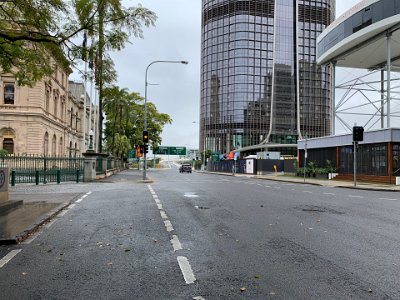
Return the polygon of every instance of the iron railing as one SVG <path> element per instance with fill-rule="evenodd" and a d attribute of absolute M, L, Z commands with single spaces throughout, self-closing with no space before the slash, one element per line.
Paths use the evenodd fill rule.
<path fill-rule="evenodd" d="M 10 173 L 10 181 L 12 185 L 19 183 L 37 183 L 35 184 L 44 183 L 57 182 L 57 183 L 69 181 L 75 181 L 79 182 L 83 180 L 84 164 L 84 158 L 80 157 L 51 157 L 31 155 L 8 155 L 1 158 L 2 165 L 9 167 Z"/>

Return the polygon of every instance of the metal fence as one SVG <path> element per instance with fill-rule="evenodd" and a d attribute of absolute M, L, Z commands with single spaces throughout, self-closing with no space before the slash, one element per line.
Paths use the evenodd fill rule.
<path fill-rule="evenodd" d="M 83 180 L 84 162 L 84 158 L 80 157 L 51 157 L 28 155 L 9 155 L 1 158 L 2 165 L 9 167 L 10 173 L 10 181 L 12 185 L 19 183 L 35 183 L 37 184 L 42 183 L 44 184 L 52 182 L 56 182 L 58 183 L 68 181 L 74 181 L 79 182 Z"/>

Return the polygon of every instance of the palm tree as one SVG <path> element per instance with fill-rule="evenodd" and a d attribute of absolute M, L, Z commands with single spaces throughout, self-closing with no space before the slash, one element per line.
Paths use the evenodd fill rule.
<path fill-rule="evenodd" d="M 111 83 L 115 78 L 113 70 L 110 71 L 110 67 L 104 68 L 106 62 L 113 66 L 111 58 L 105 55 L 105 52 L 115 50 L 120 51 L 128 40 L 131 35 L 143 38 L 142 26 L 150 26 L 155 24 L 156 16 L 153 12 L 141 6 L 126 8 L 122 7 L 121 0 L 75 0 L 75 4 L 76 12 L 79 17 L 80 22 L 89 29 L 88 35 L 94 37 L 99 42 L 94 45 L 96 54 L 95 65 L 96 68 L 95 75 L 96 84 L 99 90 L 99 142 L 102 141 L 103 129 L 102 131 L 103 116 L 104 83 Z M 100 142 L 99 147 L 99 152 L 102 152 L 102 143 Z M 112 76 L 105 79 L 107 73 Z"/>

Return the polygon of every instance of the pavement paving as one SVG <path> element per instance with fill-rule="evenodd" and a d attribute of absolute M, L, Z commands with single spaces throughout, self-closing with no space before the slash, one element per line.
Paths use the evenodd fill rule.
<path fill-rule="evenodd" d="M 6 213 L 0 214 L 0 244 L 16 244 L 27 238 L 44 224 L 54 218 L 57 214 L 68 206 L 90 189 L 101 190 L 107 190 L 107 183 L 117 183 L 121 181 L 132 180 L 139 182 L 143 179 L 141 171 L 135 170 L 131 170 L 125 174 L 123 172 L 112 176 L 112 178 L 106 178 L 89 183 L 69 183 L 40 185 L 22 184 L 9 188 L 9 196 L 10 200 L 23 200 L 23 205 Z M 239 174 L 208 172 L 215 174 L 227 176 L 248 177 L 264 180 L 270 180 L 324 186 L 380 191 L 400 191 L 400 186 L 393 185 L 358 182 L 355 187 L 352 181 L 331 180 L 325 179 L 299 177 L 283 174 L 274 174 L 276 173 L 261 175 Z"/>

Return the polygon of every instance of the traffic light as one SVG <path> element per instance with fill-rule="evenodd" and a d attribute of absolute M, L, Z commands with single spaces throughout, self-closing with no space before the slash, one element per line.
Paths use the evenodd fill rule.
<path fill-rule="evenodd" d="M 363 141 L 363 137 L 364 129 L 362 126 L 354 126 L 353 129 L 353 141 L 357 142 L 359 141 Z"/>
<path fill-rule="evenodd" d="M 143 147 L 144 145 L 144 153 L 148 153 L 148 144 L 144 144 Z"/>
<path fill-rule="evenodd" d="M 149 138 L 148 131 L 143 131 L 143 143 L 145 144 L 149 142 Z"/>

